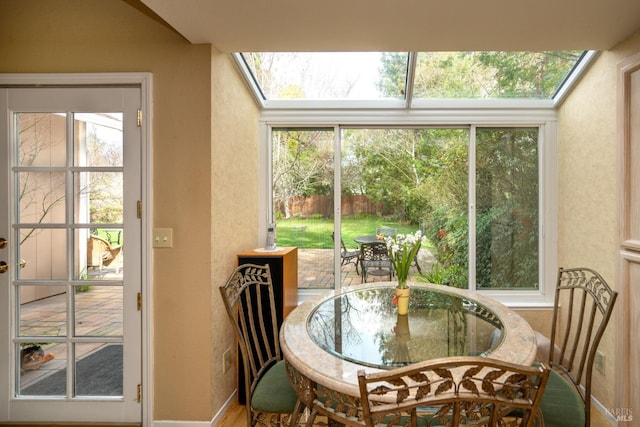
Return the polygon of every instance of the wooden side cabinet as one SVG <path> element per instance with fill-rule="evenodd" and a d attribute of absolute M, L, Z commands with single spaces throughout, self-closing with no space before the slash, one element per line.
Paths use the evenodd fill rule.
<path fill-rule="evenodd" d="M 275 251 L 266 251 L 258 249 L 248 251 L 237 254 L 238 265 L 246 264 L 250 263 L 260 265 L 269 264 L 275 300 L 278 331 L 282 325 L 284 318 L 298 305 L 298 270 L 297 247 L 283 247 Z M 238 402 L 245 405 L 244 376 L 243 367 L 241 358 L 239 356 L 238 361 Z M 278 337 L 273 337 L 273 339 L 278 339 Z"/>
<path fill-rule="evenodd" d="M 239 265 L 250 263 L 261 265 L 269 264 L 274 291 L 278 321 L 278 327 L 280 327 L 284 318 L 298 305 L 298 270 L 297 247 L 284 247 L 280 250 L 276 251 L 261 251 L 258 249 L 241 253 L 237 255 Z"/>

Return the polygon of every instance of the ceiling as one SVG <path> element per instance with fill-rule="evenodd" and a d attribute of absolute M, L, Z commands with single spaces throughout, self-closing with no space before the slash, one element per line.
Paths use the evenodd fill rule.
<path fill-rule="evenodd" d="M 405 51 L 546 50 L 608 50 L 640 29 L 640 1 L 634 0 L 328 0 L 321 1 L 299 0 L 139 0 L 188 40 L 193 43 L 210 43 L 221 52 L 262 51 Z"/>

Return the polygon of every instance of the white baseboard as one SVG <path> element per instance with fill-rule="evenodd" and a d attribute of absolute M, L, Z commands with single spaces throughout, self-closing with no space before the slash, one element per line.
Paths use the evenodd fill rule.
<path fill-rule="evenodd" d="M 153 420 L 153 427 L 213 427 L 217 425 L 225 414 L 228 409 L 235 400 L 237 391 L 234 391 L 221 408 L 215 415 L 212 420 L 208 421 L 187 421 L 165 420 Z"/>
<path fill-rule="evenodd" d="M 618 424 L 617 423 L 615 419 L 608 409 L 603 406 L 598 400 L 593 397 L 592 396 L 591 402 L 592 406 L 598 410 L 603 416 L 608 423 L 608 424 L 612 426 L 616 426 Z"/>
<path fill-rule="evenodd" d="M 174 420 L 170 421 L 158 420 L 154 420 L 153 425 L 157 427 L 211 427 L 213 426 L 212 422 L 204 421 L 178 421 Z"/>

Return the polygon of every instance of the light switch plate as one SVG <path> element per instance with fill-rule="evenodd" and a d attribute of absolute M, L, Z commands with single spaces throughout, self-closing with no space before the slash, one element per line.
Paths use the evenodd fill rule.
<path fill-rule="evenodd" d="M 155 228 L 153 231 L 153 248 L 169 248 L 173 247 L 173 228 Z"/>

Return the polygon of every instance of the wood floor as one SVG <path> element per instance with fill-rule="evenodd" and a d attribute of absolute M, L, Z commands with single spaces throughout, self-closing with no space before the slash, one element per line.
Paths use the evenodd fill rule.
<path fill-rule="evenodd" d="M 215 427 L 247 427 L 246 414 L 244 405 L 240 405 L 234 402 L 229 409 L 221 421 Z M 600 412 L 592 407 L 591 420 L 591 427 L 610 427 L 612 426 Z M 313 425 L 316 426 L 327 426 L 325 422 L 320 421 Z"/>
<path fill-rule="evenodd" d="M 229 408 L 225 415 L 215 427 L 247 427 L 247 418 L 244 405 L 240 405 L 235 401 Z M 327 427 L 326 416 L 323 421 L 320 416 L 314 423 L 314 427 Z M 304 421 L 299 426 L 305 426 Z"/>

